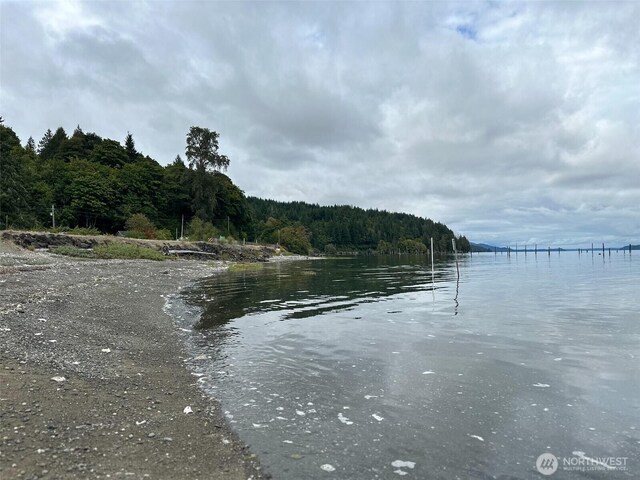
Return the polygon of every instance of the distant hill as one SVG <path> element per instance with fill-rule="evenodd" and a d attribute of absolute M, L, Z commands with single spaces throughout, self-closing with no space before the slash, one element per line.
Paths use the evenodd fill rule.
<path fill-rule="evenodd" d="M 487 244 L 470 242 L 470 247 L 473 252 L 509 252 L 509 247 L 498 247 Z M 568 252 L 581 250 L 584 251 L 591 251 L 587 248 L 566 248 L 552 247 L 551 252 Z M 611 247 L 611 250 L 629 250 L 629 245 L 625 245 L 617 248 Z M 538 252 L 544 252 L 548 250 L 548 247 L 542 247 L 538 246 Z M 524 252 L 524 246 L 519 244 L 517 251 L 519 253 Z M 640 250 L 640 245 L 631 245 L 631 250 Z M 527 248 L 527 252 L 531 253 L 535 250 L 529 245 Z M 598 251 L 602 248 L 594 245 L 594 251 Z M 511 248 L 511 252 L 516 253 L 515 246 Z"/>
<path fill-rule="evenodd" d="M 495 248 L 491 246 L 486 244 L 477 244 L 479 243 L 470 242 L 470 245 L 471 251 L 476 252 L 493 252 Z"/>
<path fill-rule="evenodd" d="M 616 249 L 619 250 L 629 250 L 629 245 L 625 245 L 618 248 Z M 640 250 L 640 245 L 631 245 L 631 250 Z"/>
<path fill-rule="evenodd" d="M 256 236 L 261 242 L 282 243 L 282 233 L 295 228 L 298 236 L 304 236 L 315 251 L 328 253 L 361 251 L 384 253 L 424 253 L 430 245 L 430 239 L 433 238 L 435 252 L 452 252 L 452 239 L 456 238 L 457 250 L 461 252 L 469 252 L 469 241 L 463 236 L 456 236 L 453 231 L 444 224 L 410 214 L 368 209 L 345 205 L 323 206 L 301 202 L 284 202 L 253 197 L 248 197 L 248 203 L 252 211 L 256 227 Z"/>
<path fill-rule="evenodd" d="M 482 243 L 478 243 L 470 242 L 470 245 L 473 252 L 507 252 L 509 248 L 505 247 L 498 247 L 491 245 Z"/>

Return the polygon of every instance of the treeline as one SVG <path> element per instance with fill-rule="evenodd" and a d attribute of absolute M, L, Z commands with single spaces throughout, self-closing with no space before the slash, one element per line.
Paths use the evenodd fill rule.
<path fill-rule="evenodd" d="M 182 233 L 184 217 L 185 234 L 195 241 L 211 237 L 281 244 L 290 251 L 298 253 L 323 252 L 424 253 L 432 236 L 436 252 L 451 252 L 454 233 L 443 224 L 411 215 L 346 206 L 322 207 L 301 202 L 286 203 L 247 197 L 223 172 L 231 161 L 218 151 L 218 132 L 193 126 L 186 135 L 185 161 L 178 155 L 172 164 L 164 166 L 136 149 L 134 138 L 129 132 L 123 142 L 101 137 L 94 133 L 86 133 L 78 126 L 70 135 L 61 127 L 54 132 L 47 130 L 38 144 L 30 137 L 23 146 L 13 130 L 0 120 L 0 224 L 5 228 L 43 229 L 52 227 L 54 214 L 58 228 L 80 228 L 97 232 L 111 233 L 126 230 L 135 237 L 170 239 Z M 457 237 L 458 250 L 469 251 L 469 243 L 465 237 Z"/>
<path fill-rule="evenodd" d="M 322 206 L 299 202 L 282 202 L 249 197 L 248 202 L 256 222 L 255 230 L 258 241 L 276 242 L 284 231 L 288 237 L 293 236 L 316 251 L 330 253 L 357 251 L 361 252 L 392 253 L 425 253 L 430 243 L 430 238 L 434 238 L 434 249 L 438 252 L 452 252 L 452 239 L 456 238 L 457 249 L 464 252 L 469 252 L 469 241 L 463 236 L 457 237 L 446 225 L 409 214 L 358 208 L 350 206 Z"/>
<path fill-rule="evenodd" d="M 194 153 L 189 166 L 178 156 L 173 163 L 164 167 L 153 159 L 137 150 L 132 134 L 127 134 L 123 145 L 115 140 L 102 138 L 94 133 L 85 133 L 79 126 L 70 136 L 60 127 L 54 132 L 48 130 L 38 144 L 30 137 L 23 147 L 13 129 L 0 124 L 0 152 L 1 156 L 0 189 L 0 223 L 7 227 L 38 229 L 51 226 L 54 213 L 57 226 L 92 228 L 104 233 L 115 233 L 126 228 L 126 222 L 136 216 L 144 215 L 153 226 L 150 237 L 171 238 L 181 231 L 183 215 L 187 225 L 198 219 L 190 230 L 200 229 L 202 236 L 214 236 L 219 233 L 239 238 L 249 236 L 252 222 L 245 195 L 217 166 L 208 163 L 217 152 L 217 133 L 194 127 L 187 137 L 206 144 L 197 134 L 208 136 L 209 145 L 202 145 L 202 151 Z"/>

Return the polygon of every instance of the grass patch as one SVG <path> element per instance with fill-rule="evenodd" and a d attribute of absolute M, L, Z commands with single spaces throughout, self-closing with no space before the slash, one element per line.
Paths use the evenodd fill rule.
<path fill-rule="evenodd" d="M 244 271 L 255 271 L 260 270 L 264 268 L 264 263 L 236 263 L 229 266 L 229 271 L 233 272 Z"/>
<path fill-rule="evenodd" d="M 85 258 L 96 258 L 93 251 L 87 249 L 83 249 L 76 247 L 67 245 L 63 245 L 50 248 L 49 251 L 56 254 L 61 255 L 74 257 Z"/>
<path fill-rule="evenodd" d="M 96 258 L 107 259 L 145 259 L 149 260 L 162 261 L 166 259 L 165 255 L 159 251 L 148 247 L 130 244 L 111 243 L 109 244 L 100 245 L 94 248 L 94 252 Z"/>
<path fill-rule="evenodd" d="M 159 261 L 167 259 L 161 252 L 151 248 L 137 245 L 127 244 L 110 243 L 97 246 L 92 250 L 78 248 L 73 246 L 60 246 L 51 248 L 50 251 L 56 254 L 80 258 L 107 259 L 145 259 Z"/>
<path fill-rule="evenodd" d="M 98 236 L 103 235 L 103 232 L 95 228 L 74 227 L 74 228 L 66 230 L 66 232 L 62 232 L 73 235 L 88 236 Z"/>
<path fill-rule="evenodd" d="M 87 228 L 81 227 L 68 228 L 63 227 L 51 228 L 40 230 L 51 233 L 61 233 L 73 235 L 86 236 L 98 236 L 103 234 L 100 230 L 91 227 Z"/>

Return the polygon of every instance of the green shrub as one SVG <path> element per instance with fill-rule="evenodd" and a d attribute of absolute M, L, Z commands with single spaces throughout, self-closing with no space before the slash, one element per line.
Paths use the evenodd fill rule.
<path fill-rule="evenodd" d="M 217 238 L 219 234 L 216 228 L 209 222 L 205 222 L 198 217 L 194 217 L 188 225 L 187 230 L 187 235 L 190 241 L 206 241 L 210 238 Z"/>
<path fill-rule="evenodd" d="M 325 253 L 329 255 L 333 255 L 337 254 L 337 249 L 335 245 L 331 243 L 325 245 Z"/>
<path fill-rule="evenodd" d="M 147 238 L 144 232 L 135 230 L 127 230 L 124 235 L 126 238 L 141 239 L 147 239 Z"/>
<path fill-rule="evenodd" d="M 163 229 L 156 231 L 156 239 L 161 240 L 173 240 L 173 236 L 171 233 L 168 229 Z"/>
<path fill-rule="evenodd" d="M 309 232 L 302 226 L 298 226 L 296 227 L 285 227 L 280 230 L 280 244 L 286 248 L 290 252 L 303 255 L 308 255 L 311 248 Z"/>
<path fill-rule="evenodd" d="M 156 228 L 146 215 L 141 213 L 137 213 L 128 218 L 126 222 L 127 236 L 134 238 L 140 238 L 153 239 L 156 235 Z"/>

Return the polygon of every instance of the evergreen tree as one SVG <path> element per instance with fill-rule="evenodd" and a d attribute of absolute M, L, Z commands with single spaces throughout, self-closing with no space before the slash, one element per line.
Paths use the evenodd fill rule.
<path fill-rule="evenodd" d="M 59 151 L 64 142 L 68 139 L 65 130 L 61 127 L 59 127 L 50 139 L 46 144 L 40 151 L 40 157 L 44 159 L 50 159 L 54 158 Z M 51 132 L 48 130 L 49 134 Z"/>
<path fill-rule="evenodd" d="M 136 150 L 134 141 L 131 133 L 127 131 L 127 135 L 125 139 L 125 150 L 130 162 L 134 161 L 138 158 L 139 152 Z"/>
<path fill-rule="evenodd" d="M 40 141 L 37 148 L 37 152 L 40 156 L 42 153 L 44 151 L 51 141 L 53 134 L 51 130 L 47 128 L 47 130 Z"/>
<path fill-rule="evenodd" d="M 59 147 L 55 155 L 56 158 L 60 158 L 66 161 L 69 161 L 76 158 L 86 158 L 88 155 L 85 144 L 86 142 L 86 136 L 78 124 L 71 137 L 72 138 L 65 139 Z"/>
<path fill-rule="evenodd" d="M 24 164 L 21 158 L 25 152 L 21 146 L 18 137 L 12 129 L 0 124 L 0 217 L 3 224 L 7 217 L 11 218 L 14 224 L 25 224 L 25 219 L 29 214 L 28 203 L 28 193 L 25 187 L 26 182 Z"/>
<path fill-rule="evenodd" d="M 30 136 L 26 144 L 25 148 L 28 152 L 33 153 L 35 153 L 36 149 L 35 141 L 34 141 L 33 137 Z"/>

